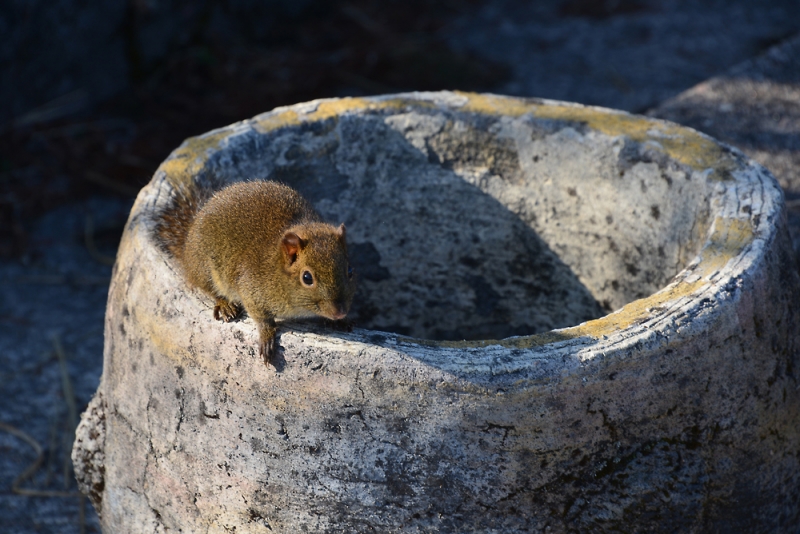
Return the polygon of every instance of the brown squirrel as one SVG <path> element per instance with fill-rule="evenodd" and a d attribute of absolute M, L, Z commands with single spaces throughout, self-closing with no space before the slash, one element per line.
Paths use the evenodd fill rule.
<path fill-rule="evenodd" d="M 288 186 L 270 181 L 237 182 L 210 195 L 199 190 L 176 192 L 175 201 L 160 217 L 156 232 L 162 245 L 177 260 L 189 284 L 202 290 L 216 300 L 213 318 L 227 322 L 236 318 L 243 308 L 257 325 L 260 338 L 259 351 L 267 365 L 275 355 L 276 319 L 290 319 L 320 316 L 332 320 L 342 320 L 349 310 L 355 288 L 352 269 L 348 260 L 344 224 L 337 227 L 324 223 L 308 201 Z"/>

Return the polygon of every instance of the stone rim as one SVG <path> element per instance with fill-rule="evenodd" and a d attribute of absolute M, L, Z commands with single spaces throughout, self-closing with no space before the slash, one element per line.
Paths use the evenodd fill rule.
<path fill-rule="evenodd" d="M 426 93 L 407 93 L 366 98 L 323 99 L 280 108 L 185 141 L 157 170 L 153 181 L 141 193 L 131 214 L 131 221 L 163 204 L 172 190 L 202 175 L 212 155 L 222 150 L 239 135 L 265 135 L 277 130 L 311 124 L 349 113 L 420 108 L 445 108 L 452 111 L 483 115 L 519 117 L 528 114 L 536 118 L 573 121 L 608 135 L 626 135 L 705 175 L 715 185 L 711 194 L 711 225 L 698 255 L 661 290 L 598 319 L 541 334 L 494 340 L 456 342 L 427 340 L 368 330 L 330 336 L 369 346 L 396 351 L 441 370 L 477 382 L 525 382 L 557 375 L 591 361 L 657 349 L 713 322 L 723 308 L 725 300 L 735 299 L 737 289 L 762 259 L 762 250 L 775 237 L 775 218 L 782 216 L 782 191 L 768 171 L 736 150 L 692 129 L 661 120 L 630 115 L 625 112 L 556 101 L 445 91 Z M 546 369 L 531 373 L 531 367 L 543 364 Z M 291 325 L 300 332 L 306 329 L 301 325 Z M 684 320 L 675 321 L 676 309 Z M 292 336 L 292 330 L 285 330 L 282 336 Z"/>

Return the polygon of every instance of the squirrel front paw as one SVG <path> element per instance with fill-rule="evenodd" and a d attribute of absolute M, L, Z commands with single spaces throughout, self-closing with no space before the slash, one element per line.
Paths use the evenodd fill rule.
<path fill-rule="evenodd" d="M 277 343 L 276 342 L 276 327 L 273 319 L 269 319 L 264 322 L 259 324 L 259 352 L 264 361 L 267 366 L 272 362 L 276 352 Z"/>
<path fill-rule="evenodd" d="M 265 340 L 265 339 L 260 340 L 259 345 L 260 348 L 259 352 L 264 361 L 264 364 L 268 366 L 272 360 L 275 355 L 276 350 L 276 346 L 275 335 L 270 338 Z"/>
<path fill-rule="evenodd" d="M 218 298 L 214 308 L 213 315 L 216 320 L 221 320 L 225 322 L 231 322 L 241 313 L 241 309 L 239 306 L 224 299 Z"/>

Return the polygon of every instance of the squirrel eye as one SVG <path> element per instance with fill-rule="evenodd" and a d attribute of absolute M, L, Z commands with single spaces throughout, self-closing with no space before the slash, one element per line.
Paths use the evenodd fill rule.
<path fill-rule="evenodd" d="M 352 279 L 353 277 L 354 271 L 352 267 L 348 265 L 347 272 L 348 279 Z"/>
<path fill-rule="evenodd" d="M 314 280 L 312 274 L 308 271 L 304 271 L 302 275 L 302 280 L 305 285 L 309 286 L 313 285 Z"/>

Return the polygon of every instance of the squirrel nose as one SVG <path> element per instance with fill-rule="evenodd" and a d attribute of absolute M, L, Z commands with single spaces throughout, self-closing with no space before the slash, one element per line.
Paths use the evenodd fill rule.
<path fill-rule="evenodd" d="M 340 320 L 346 317 L 349 310 L 349 302 L 339 298 L 325 301 L 320 303 L 320 314 L 331 320 Z"/>

